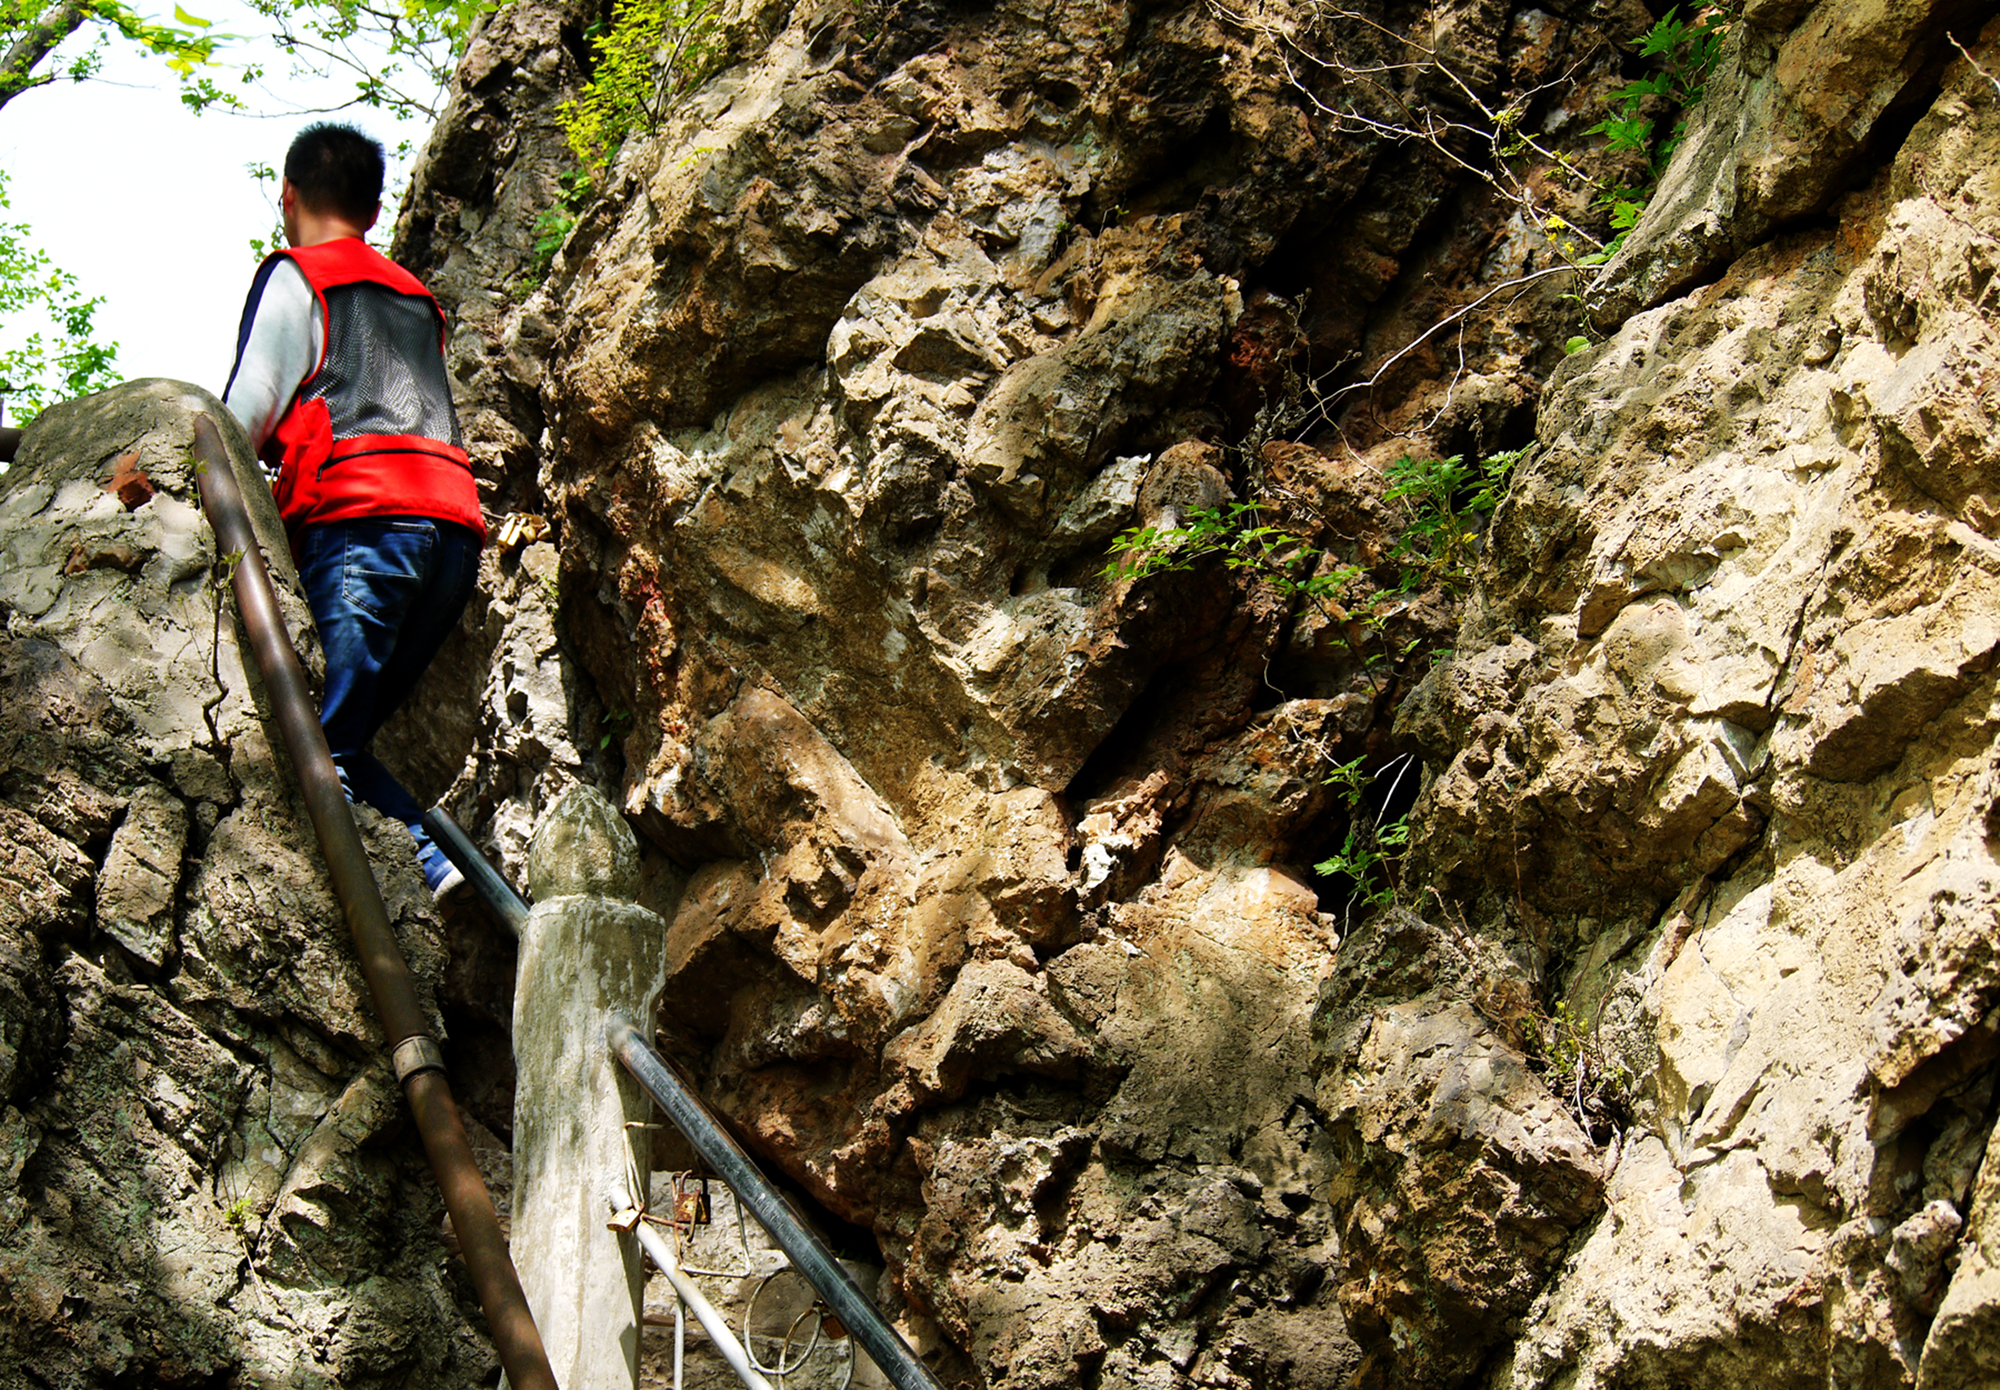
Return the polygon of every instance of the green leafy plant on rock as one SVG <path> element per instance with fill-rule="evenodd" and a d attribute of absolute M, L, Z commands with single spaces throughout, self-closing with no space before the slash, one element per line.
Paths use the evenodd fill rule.
<path fill-rule="evenodd" d="M 576 170 L 560 175 L 559 180 L 562 191 L 556 203 L 541 212 L 533 226 L 534 240 L 531 259 L 516 287 L 515 298 L 524 300 L 545 282 L 555 257 L 567 240 L 591 194 L 591 178 L 586 171 Z"/>
<path fill-rule="evenodd" d="M 1255 501 L 1192 511 L 1179 526 L 1129 528 L 1115 537 L 1104 577 L 1135 582 L 1158 573 L 1189 570 L 1212 558 L 1233 571 L 1246 571 L 1288 598 L 1298 597 L 1312 605 L 1356 658 L 1378 691 L 1382 686 L 1375 668 L 1390 658 L 1408 654 L 1391 647 L 1385 634 L 1389 621 L 1431 584 L 1456 593 L 1469 582 L 1471 560 L 1484 524 L 1503 495 L 1521 450 L 1492 455 L 1473 466 L 1460 458 L 1400 458 L 1385 470 L 1389 483 L 1384 499 L 1405 509 L 1407 520 L 1383 560 L 1395 569 L 1395 578 L 1384 585 L 1364 566 L 1317 547 L 1287 530 L 1260 520 L 1273 504 Z"/>
<path fill-rule="evenodd" d="M 1640 1081 L 1631 1068 L 1606 1046 L 1598 1019 L 1587 1020 L 1563 998 L 1547 1005 L 1541 965 L 1524 977 L 1519 959 L 1497 938 L 1474 932 L 1461 910 L 1432 885 L 1427 917 L 1443 928 L 1444 938 L 1472 970 L 1466 998 L 1540 1077 L 1554 1099 L 1569 1111 L 1592 1144 L 1615 1143 L 1632 1118 Z"/>
<path fill-rule="evenodd" d="M 226 747 L 218 724 L 218 710 L 230 693 L 221 671 L 220 638 L 225 593 L 231 589 L 236 571 L 244 557 L 244 551 L 238 550 L 216 555 L 211 565 L 208 583 L 212 622 L 209 667 L 213 692 L 204 699 L 201 708 L 203 720 L 210 736 L 209 749 L 220 757 L 226 754 Z M 193 460 L 195 473 L 205 472 L 206 464 L 199 460 Z"/>
<path fill-rule="evenodd" d="M 1405 754 L 1374 775 L 1365 770 L 1365 757 L 1335 764 L 1324 782 L 1336 790 L 1347 813 L 1347 826 L 1340 847 L 1313 867 L 1322 878 L 1344 878 L 1353 884 L 1353 899 L 1377 909 L 1393 905 L 1399 900 L 1400 860 L 1409 843 L 1412 828 L 1406 813 L 1390 818 L 1387 813 L 1403 778 L 1415 768 L 1414 759 Z M 1393 777 L 1382 807 L 1371 814 L 1367 802 L 1369 790 L 1386 775 Z"/>
<path fill-rule="evenodd" d="M 593 177 L 607 166 L 629 134 L 656 130 L 678 97 L 705 79 L 723 59 L 724 48 L 714 0 L 615 0 L 609 25 L 594 26 L 590 33 L 594 72 L 577 97 L 557 109 L 568 145 L 582 168 Z"/>
<path fill-rule="evenodd" d="M 1629 1118 L 1636 1080 L 1627 1066 L 1610 1054 L 1603 1046 L 1597 1029 L 1572 1010 L 1566 1001 L 1558 1000 L 1550 1011 L 1532 1011 L 1520 1022 L 1525 1052 L 1531 1064 L 1541 1070 L 1552 1093 L 1566 1105 L 1594 1142 L 1604 1142 L 1600 1136 L 1616 1130 Z"/>
<path fill-rule="evenodd" d="M 1611 151 L 1634 151 L 1646 155 L 1648 176 L 1643 186 L 1610 188 L 1602 191 L 1596 205 L 1608 214 L 1613 237 L 1601 249 L 1581 259 L 1583 264 L 1601 264 L 1617 253 L 1647 205 L 1668 162 L 1686 132 L 1685 111 L 1700 100 L 1727 33 L 1727 19 L 1716 9 L 1703 9 L 1682 21 L 1678 5 L 1657 20 L 1640 42 L 1639 56 L 1657 61 L 1655 72 L 1620 89 L 1612 98 L 1615 112 L 1590 130 L 1604 136 Z M 1657 134 L 1657 122 L 1647 112 L 1663 102 L 1678 114 L 1675 123 L 1665 137 Z"/>
<path fill-rule="evenodd" d="M 1466 464 L 1458 454 L 1444 459 L 1400 458 L 1385 471 L 1390 483 L 1384 499 L 1408 507 L 1410 520 L 1390 550 L 1390 556 L 1414 572 L 1414 577 L 1457 591 L 1469 581 L 1472 555 L 1486 522 L 1506 492 L 1512 470 L 1525 449 L 1492 454 L 1476 464 Z M 1406 579 L 1401 588 L 1413 587 Z"/>
<path fill-rule="evenodd" d="M 596 746 L 599 751 L 607 750 L 615 740 L 621 739 L 631 732 L 633 725 L 633 714 L 629 708 L 620 707 L 606 711 L 601 722 L 601 732 Z"/>
<path fill-rule="evenodd" d="M 1178 527 L 1130 527 L 1113 541 L 1114 557 L 1103 572 L 1107 579 L 1137 581 L 1164 572 L 1190 570 L 1212 557 L 1232 571 L 1246 571 L 1287 598 L 1300 597 L 1313 606 L 1350 649 L 1379 690 L 1380 682 L 1372 670 L 1385 654 L 1352 630 L 1356 622 L 1369 633 L 1378 632 L 1390 613 L 1389 601 L 1367 584 L 1367 572 L 1358 565 L 1340 562 L 1283 528 L 1261 523 L 1260 517 L 1273 504 L 1248 501 L 1214 509 L 1196 509 Z"/>
<path fill-rule="evenodd" d="M 1406 523 L 1372 571 L 1262 519 L 1275 504 L 1255 501 L 1193 511 L 1178 525 L 1127 528 L 1114 539 L 1105 578 L 1134 582 L 1164 572 L 1189 571 L 1212 559 L 1231 571 L 1243 571 L 1285 596 L 1311 604 L 1357 660 L 1374 689 L 1383 689 L 1378 669 L 1384 662 L 1409 655 L 1415 644 L 1394 647 L 1386 632 L 1390 621 L 1428 588 L 1459 594 L 1469 584 L 1479 536 L 1510 485 L 1513 469 L 1526 450 L 1499 452 L 1471 465 L 1461 458 L 1399 458 L 1386 469 L 1385 501 L 1403 508 Z M 1325 769 L 1319 775 L 1336 790 L 1347 814 L 1342 843 L 1314 868 L 1322 877 L 1348 879 L 1354 886 L 1354 900 L 1378 909 L 1398 902 L 1398 863 L 1413 833 L 1406 814 L 1388 815 L 1403 777 L 1415 769 L 1407 756 L 1372 774 L 1362 759 L 1339 761 L 1322 744 L 1310 743 L 1305 755 Z M 1371 809 L 1369 793 L 1384 776 L 1394 776 L 1378 807 Z M 1385 584 L 1378 577 L 1384 567 L 1393 567 L 1395 578 Z"/>

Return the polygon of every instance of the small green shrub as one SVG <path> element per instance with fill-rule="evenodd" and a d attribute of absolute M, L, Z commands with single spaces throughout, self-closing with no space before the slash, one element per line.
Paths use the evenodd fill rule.
<path fill-rule="evenodd" d="M 1400 458 L 1385 471 L 1390 483 L 1385 499 L 1409 507 L 1410 521 L 1391 549 L 1390 556 L 1415 570 L 1398 587 L 1406 591 L 1417 586 L 1412 579 L 1440 583 L 1455 592 L 1469 580 L 1472 553 L 1484 524 L 1506 492 L 1512 469 L 1525 450 L 1515 450 L 1489 456 L 1476 465 L 1466 465 L 1459 455 L 1443 459 Z"/>
<path fill-rule="evenodd" d="M 597 746 L 599 751 L 607 750 L 615 739 L 621 739 L 632 730 L 633 716 L 631 709 L 622 707 L 607 711 L 601 721 L 601 731 Z"/>
<path fill-rule="evenodd" d="M 1552 1093 L 1562 1100 L 1595 1142 L 1603 1142 L 1599 1133 L 1618 1129 L 1630 1116 L 1636 1081 L 1630 1070 L 1603 1048 L 1596 1029 L 1576 1014 L 1565 1001 L 1558 1000 L 1551 1011 L 1529 1013 L 1522 1021 L 1524 1048 L 1530 1064 L 1541 1070 Z"/>
<path fill-rule="evenodd" d="M 1405 508 L 1408 520 L 1386 556 L 1397 572 L 1394 582 L 1381 587 L 1361 565 L 1335 557 L 1280 527 L 1261 523 L 1260 517 L 1272 504 L 1253 501 L 1191 512 L 1180 527 L 1130 527 L 1115 538 L 1104 575 L 1115 580 L 1138 580 L 1161 572 L 1189 570 L 1212 557 L 1231 570 L 1246 570 L 1287 597 L 1299 597 L 1314 605 L 1378 685 L 1373 669 L 1387 658 L 1409 654 L 1389 648 L 1383 634 L 1388 622 L 1424 587 L 1435 583 L 1454 593 L 1469 583 L 1471 561 L 1481 529 L 1505 492 L 1522 450 L 1491 455 L 1474 467 L 1455 456 L 1445 459 L 1400 458 L 1386 470 L 1390 485 L 1384 499 Z"/>
<path fill-rule="evenodd" d="M 556 255 L 567 240 L 591 194 L 592 186 L 589 172 L 575 169 L 558 177 L 562 191 L 556 203 L 541 212 L 533 226 L 534 240 L 531 260 L 515 288 L 515 298 L 524 300 L 545 282 Z"/>
<path fill-rule="evenodd" d="M 607 166 L 630 133 L 656 130 L 677 97 L 713 73 L 725 54 L 716 14 L 717 0 L 616 0 L 609 25 L 594 25 L 588 34 L 593 52 L 593 74 L 576 99 L 561 104 L 557 113 L 569 147 L 583 169 L 593 176 Z"/>
<path fill-rule="evenodd" d="M 1131 527 L 1114 538 L 1105 578 L 1136 581 L 1162 572 L 1185 571 L 1213 558 L 1230 570 L 1247 571 L 1282 594 L 1312 603 L 1359 662 L 1372 685 L 1382 689 L 1376 669 L 1383 661 L 1410 655 L 1416 643 L 1394 648 L 1385 634 L 1389 621 L 1419 592 L 1434 585 L 1454 594 L 1468 586 L 1479 533 L 1505 494 L 1523 449 L 1491 455 L 1472 466 L 1456 455 L 1445 459 L 1403 457 L 1388 467 L 1385 500 L 1404 508 L 1407 520 L 1385 556 L 1396 569 L 1395 581 L 1383 586 L 1362 566 L 1333 556 L 1283 528 L 1263 523 L 1260 516 L 1274 505 L 1256 501 L 1193 511 L 1179 527 Z M 1389 769 L 1370 775 L 1361 759 L 1336 763 L 1322 746 L 1314 745 L 1310 757 L 1329 769 L 1323 776 L 1345 805 L 1348 823 L 1341 846 L 1314 867 L 1322 877 L 1350 879 L 1357 899 L 1377 909 L 1397 902 L 1397 865 L 1413 832 L 1406 816 L 1386 817 L 1386 805 L 1395 801 L 1396 783 L 1414 767 L 1412 759 L 1399 759 L 1382 811 L 1369 812 L 1367 792 Z"/>
<path fill-rule="evenodd" d="M 1347 828 L 1340 848 L 1313 867 L 1321 877 L 1350 879 L 1354 886 L 1354 898 L 1378 909 L 1397 903 L 1399 891 L 1398 864 L 1408 845 L 1412 829 L 1406 814 L 1387 818 L 1387 802 L 1393 801 L 1397 786 L 1415 765 L 1407 753 L 1376 775 L 1365 772 L 1365 757 L 1334 765 L 1324 782 L 1336 789 L 1347 813 Z M 1366 803 L 1367 791 L 1393 768 L 1395 774 L 1382 810 L 1371 816 Z"/>
<path fill-rule="evenodd" d="M 1639 152 L 1647 156 L 1648 178 L 1644 186 L 1607 189 L 1599 197 L 1596 205 L 1608 213 L 1613 237 L 1603 248 L 1580 260 L 1581 265 L 1600 264 L 1614 256 L 1646 207 L 1673 152 L 1686 133 L 1686 120 L 1680 117 L 1666 136 L 1657 137 L 1655 120 L 1645 114 L 1648 101 L 1661 98 L 1679 114 L 1700 100 L 1727 32 L 1727 18 L 1718 10 L 1704 8 L 1683 22 L 1678 5 L 1658 19 L 1640 42 L 1639 56 L 1657 61 L 1657 70 L 1649 76 L 1628 84 L 1612 96 L 1615 112 L 1590 130 L 1605 137 L 1609 149 Z"/>

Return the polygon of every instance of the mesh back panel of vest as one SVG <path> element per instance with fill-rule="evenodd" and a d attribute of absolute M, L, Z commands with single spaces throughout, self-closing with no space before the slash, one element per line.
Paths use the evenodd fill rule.
<path fill-rule="evenodd" d="M 430 302 L 370 282 L 332 287 L 325 291 L 328 319 L 326 352 L 320 370 L 300 395 L 325 401 L 335 441 L 363 435 L 413 435 L 463 445 L 445 374 L 438 319 Z"/>

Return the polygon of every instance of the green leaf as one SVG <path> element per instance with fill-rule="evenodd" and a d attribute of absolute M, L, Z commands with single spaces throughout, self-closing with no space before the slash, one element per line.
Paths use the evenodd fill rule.
<path fill-rule="evenodd" d="M 1588 133 L 1605 135 L 1610 149 L 1643 151 L 1647 148 L 1654 125 L 1651 120 L 1640 118 L 1625 119 L 1613 117 L 1609 118 L 1590 128 Z"/>
<path fill-rule="evenodd" d="M 212 22 L 193 15 L 177 4 L 174 10 L 175 18 L 182 23 L 203 29 L 212 27 Z"/>
<path fill-rule="evenodd" d="M 1613 101 L 1632 106 L 1647 97 L 1668 95 L 1671 90 L 1671 77 L 1667 72 L 1660 72 L 1648 78 L 1632 82 L 1612 95 Z"/>

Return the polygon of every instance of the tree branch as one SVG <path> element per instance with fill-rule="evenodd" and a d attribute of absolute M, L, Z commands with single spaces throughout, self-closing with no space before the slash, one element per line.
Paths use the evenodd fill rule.
<path fill-rule="evenodd" d="M 34 75 L 34 70 L 56 46 L 71 35 L 90 15 L 89 9 L 79 0 L 62 0 L 27 25 L 25 30 L 0 60 L 0 107 L 22 92 L 54 80 L 51 74 Z"/>

